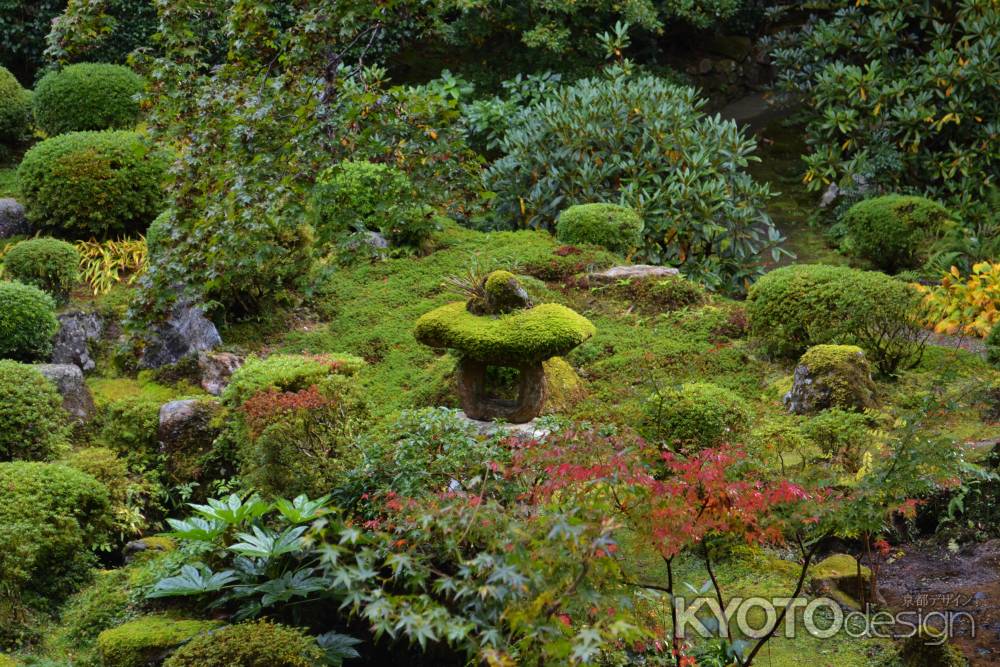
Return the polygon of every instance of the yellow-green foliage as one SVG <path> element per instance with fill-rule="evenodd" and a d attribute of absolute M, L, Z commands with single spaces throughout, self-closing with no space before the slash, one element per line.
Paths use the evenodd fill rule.
<path fill-rule="evenodd" d="M 139 115 L 140 105 L 137 97 L 144 87 L 144 79 L 125 66 L 106 63 L 76 63 L 61 70 L 48 73 L 37 83 L 33 102 L 35 119 L 39 127 L 49 136 L 76 131 L 117 129 L 130 129 L 135 126 Z"/>
<path fill-rule="evenodd" d="M 94 240 L 82 240 L 76 242 L 76 248 L 80 258 L 80 273 L 82 280 L 88 284 L 95 295 L 107 294 L 115 285 L 124 282 L 131 286 L 141 275 L 145 269 L 148 257 L 148 250 L 145 238 L 140 235 L 138 239 L 128 239 L 100 241 Z"/>
<path fill-rule="evenodd" d="M 324 653 L 312 638 L 299 629 L 277 624 L 264 620 L 258 620 L 232 625 L 215 632 L 197 637 L 178 650 L 164 663 L 164 667 L 312 667 L 324 663 Z"/>
<path fill-rule="evenodd" d="M 425 314 L 416 321 L 415 335 L 417 340 L 432 347 L 453 349 L 471 358 L 495 365 L 515 365 L 564 355 L 594 335 L 596 329 L 590 321 L 568 308 L 558 304 L 545 304 L 493 318 L 469 313 L 464 302 L 454 302 Z"/>
<path fill-rule="evenodd" d="M 4 654 L 0 654 L 0 667 L 17 667 L 21 664 L 10 656 Z"/>
<path fill-rule="evenodd" d="M 263 359 L 255 357 L 249 358 L 244 365 L 233 374 L 229 384 L 223 392 L 222 397 L 223 402 L 228 405 L 239 405 L 255 394 L 271 389 L 281 392 L 293 392 L 303 390 L 320 383 L 326 378 L 332 375 L 353 375 L 365 364 L 362 359 L 349 355 L 336 355 L 332 354 L 308 356 L 300 355 L 275 354 Z"/>
<path fill-rule="evenodd" d="M 943 635 L 945 630 L 924 626 L 912 636 L 905 640 L 899 654 L 903 667 L 967 667 L 969 663 L 960 651 L 949 643 Z"/>
<path fill-rule="evenodd" d="M 29 133 L 31 121 L 31 93 L 23 88 L 11 72 L 4 67 L 0 65 L 0 154 L 2 154 L 2 145 L 16 143 L 26 138 Z"/>
<path fill-rule="evenodd" d="M 0 357 L 30 362 L 47 359 L 52 349 L 52 339 L 58 330 L 59 324 L 55 314 L 55 304 L 52 298 L 38 288 L 13 281 L 0 283 Z"/>
<path fill-rule="evenodd" d="M 166 615 L 148 615 L 101 632 L 96 640 L 103 667 L 144 667 L 152 661 L 192 638 L 221 626 L 222 622 L 173 618 Z"/>
<path fill-rule="evenodd" d="M 629 254 L 641 245 L 643 225 L 642 220 L 634 210 L 628 207 L 607 203 L 592 203 L 571 206 L 560 213 L 556 226 L 556 235 L 559 241 L 570 244 L 580 244 L 584 243 L 598 245 L 620 254 Z"/>
<path fill-rule="evenodd" d="M 963 278 L 957 267 L 952 267 L 950 273 L 943 275 L 940 286 L 932 287 L 913 285 L 917 290 L 924 294 L 925 324 L 939 333 L 950 334 L 960 333 L 982 337 L 986 337 L 994 327 L 1000 324 L 1000 262 L 982 262 L 974 265 L 970 275 Z"/>
<path fill-rule="evenodd" d="M 876 388 L 871 376 L 872 370 L 861 348 L 853 345 L 819 345 L 809 348 L 798 363 L 807 367 L 815 387 L 821 391 L 828 391 L 832 405 L 847 408 L 862 409 L 873 406 Z"/>
<path fill-rule="evenodd" d="M 129 573 L 125 568 L 98 572 L 93 582 L 70 598 L 62 610 L 59 625 L 45 642 L 48 653 L 72 653 L 75 658 L 74 664 L 89 665 L 94 662 L 89 655 L 98 633 L 121 624 L 128 620 L 130 613 Z"/>

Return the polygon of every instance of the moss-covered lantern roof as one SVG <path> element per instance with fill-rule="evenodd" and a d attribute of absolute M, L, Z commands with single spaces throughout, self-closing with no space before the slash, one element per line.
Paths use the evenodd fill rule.
<path fill-rule="evenodd" d="M 539 362 L 555 356 L 564 355 L 594 335 L 597 330 L 589 320 L 567 307 L 557 304 L 544 304 L 496 316 L 484 316 L 470 313 L 465 302 L 453 302 L 422 315 L 416 323 L 415 334 L 418 341 L 432 347 L 454 349 L 464 356 L 492 365 L 511 366 Z"/>

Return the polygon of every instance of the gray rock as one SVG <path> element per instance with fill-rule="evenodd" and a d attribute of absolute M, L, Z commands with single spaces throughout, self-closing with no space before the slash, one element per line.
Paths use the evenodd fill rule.
<path fill-rule="evenodd" d="M 143 554 L 147 552 L 158 552 L 162 553 L 170 550 L 167 544 L 163 542 L 169 538 L 145 539 L 146 538 L 127 542 L 123 548 L 123 557 L 126 564 L 134 562 L 139 554 Z"/>
<path fill-rule="evenodd" d="M 229 382 L 230 378 L 235 371 L 242 366 L 244 360 L 241 356 L 231 353 L 201 352 L 198 357 L 198 365 L 201 375 L 201 387 L 211 395 L 218 396 Z"/>
<path fill-rule="evenodd" d="M 82 370 L 78 366 L 71 364 L 37 364 L 33 366 L 45 377 L 55 385 L 63 399 L 63 407 L 75 421 L 86 422 L 94 415 L 95 407 L 90 392 L 84 381 Z"/>
<path fill-rule="evenodd" d="M 640 264 L 636 265 L 624 265 L 612 267 L 603 271 L 587 274 L 588 281 L 599 283 L 609 283 L 627 279 L 638 279 L 671 277 L 680 275 L 679 269 L 670 267 Z"/>
<path fill-rule="evenodd" d="M 201 467 L 201 459 L 210 452 L 218 433 L 218 428 L 212 421 L 220 409 L 218 401 L 211 399 L 183 399 L 169 402 L 161 406 L 159 413 L 159 422 L 157 434 L 160 450 L 165 456 L 165 468 L 170 480 L 175 483 L 185 483 L 201 479 L 204 473 Z"/>
<path fill-rule="evenodd" d="M 713 68 L 713 63 L 711 59 L 707 58 L 704 58 L 699 61 L 698 66 L 698 73 L 703 75 L 707 74 L 711 72 Z"/>
<path fill-rule="evenodd" d="M 27 220 L 24 207 L 18 202 L 11 198 L 0 198 L 0 238 L 6 238 L 17 235 L 25 235 L 30 234 L 31 229 Z"/>
<path fill-rule="evenodd" d="M 181 299 L 175 304 L 167 321 L 153 329 L 140 358 L 140 366 L 149 370 L 176 363 L 185 357 L 199 352 L 212 350 L 222 344 L 222 340 L 214 324 L 206 317 L 202 306 L 194 303 L 187 299 Z"/>
<path fill-rule="evenodd" d="M 832 407 L 861 411 L 875 406 L 876 387 L 872 379 L 870 366 L 862 350 L 852 346 L 819 345 L 809 349 L 802 357 L 794 371 L 792 389 L 783 397 L 783 402 L 791 413 L 803 415 L 816 413 Z"/>
<path fill-rule="evenodd" d="M 826 189 L 823 194 L 820 201 L 820 208 L 827 208 L 832 205 L 841 194 L 841 190 L 836 183 L 831 183 Z"/>
<path fill-rule="evenodd" d="M 51 362 L 55 364 L 72 364 L 78 366 L 82 371 L 87 372 L 93 370 L 96 364 L 90 355 L 89 342 L 100 340 L 104 331 L 103 321 L 97 314 L 74 311 L 59 315 L 60 328 L 55 338 Z"/>

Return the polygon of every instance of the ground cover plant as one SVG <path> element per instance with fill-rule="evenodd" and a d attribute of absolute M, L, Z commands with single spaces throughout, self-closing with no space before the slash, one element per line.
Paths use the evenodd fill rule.
<path fill-rule="evenodd" d="M 179 0 L 167 3 L 76 0 L 30 3 L 0 16 L 11 71 L 0 106 L 0 642 L 0 667 L 114 667 L 390 665 L 749 667 L 987 665 L 1000 653 L 995 614 L 1000 421 L 1000 333 L 994 241 L 992 40 L 1000 12 L 988 3 L 689 2 L 562 3 Z M 765 106 L 771 84 L 800 93 L 797 111 Z"/>

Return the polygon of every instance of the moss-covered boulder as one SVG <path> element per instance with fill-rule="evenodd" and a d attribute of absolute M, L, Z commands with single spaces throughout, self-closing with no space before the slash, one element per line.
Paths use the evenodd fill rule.
<path fill-rule="evenodd" d="M 861 599 L 869 596 L 872 574 L 869 567 L 860 566 L 860 580 L 858 564 L 854 557 L 844 554 L 834 554 L 811 567 L 810 574 L 810 587 L 814 594 L 829 597 L 846 609 L 862 609 Z M 868 600 L 869 603 L 884 603 L 880 598 L 876 600 Z"/>
<path fill-rule="evenodd" d="M 943 635 L 943 630 L 923 626 L 915 633 L 904 641 L 899 654 L 903 667 L 965 667 L 969 664 L 958 649 L 951 645 Z"/>
<path fill-rule="evenodd" d="M 217 628 L 224 624 L 218 621 L 180 619 L 165 615 L 148 615 L 102 632 L 97 636 L 97 646 L 103 667 L 146 667 L 152 664 L 159 664 L 180 645 L 197 636 Z"/>
<path fill-rule="evenodd" d="M 810 414 L 833 407 L 860 411 L 875 406 L 876 387 L 872 379 L 871 368 L 862 349 L 852 345 L 817 345 L 807 350 L 800 360 L 794 372 L 793 386 L 783 399 L 789 411 L 798 414 Z"/>

